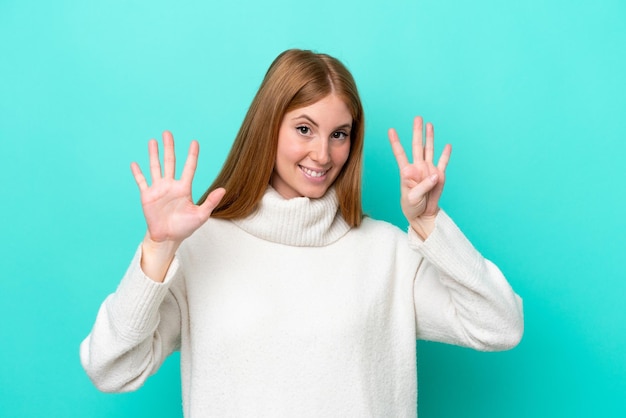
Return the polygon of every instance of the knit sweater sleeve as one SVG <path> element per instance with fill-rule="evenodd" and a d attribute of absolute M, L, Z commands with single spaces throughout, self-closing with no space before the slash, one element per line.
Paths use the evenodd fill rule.
<path fill-rule="evenodd" d="M 105 299 L 99 310 L 92 331 L 80 345 L 80 356 L 81 362 L 88 375 L 98 389 L 105 392 L 125 392 L 139 389 L 150 375 L 156 372 L 166 357 L 180 347 L 181 302 L 185 301 L 173 284 L 180 280 L 180 271 L 178 258 L 174 258 L 163 283 L 154 282 L 143 273 L 140 266 L 141 248 L 139 248 L 119 286 L 115 292 Z"/>
<path fill-rule="evenodd" d="M 513 290 L 499 269 L 476 250 L 446 213 L 441 210 L 437 216 L 435 229 L 426 240 L 422 241 L 413 230 L 409 227 L 409 246 L 423 254 L 424 259 L 418 270 L 414 285 L 414 298 L 418 339 L 436 341 L 469 347 L 483 351 L 492 351 L 510 349 L 518 344 L 523 334 L 523 315 L 522 300 Z"/>

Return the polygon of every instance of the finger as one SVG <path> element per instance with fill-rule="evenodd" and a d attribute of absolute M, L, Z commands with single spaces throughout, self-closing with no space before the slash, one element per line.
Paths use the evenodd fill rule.
<path fill-rule="evenodd" d="M 132 162 L 131 165 L 131 171 L 138 186 L 141 192 L 148 188 L 147 182 L 139 166 L 136 162 Z"/>
<path fill-rule="evenodd" d="M 411 164 L 402 169 L 400 173 L 401 177 L 401 185 L 407 188 L 407 189 L 411 189 L 417 185 L 428 173 L 423 173 L 417 165 Z"/>
<path fill-rule="evenodd" d="M 174 178 L 175 174 L 175 161 L 176 163 L 175 155 L 173 135 L 168 131 L 164 131 L 162 135 L 163 140 L 164 154 L 164 178 Z"/>
<path fill-rule="evenodd" d="M 158 144 L 156 140 L 152 139 L 148 143 L 149 149 L 149 157 L 150 171 L 153 184 L 157 180 L 161 178 L 161 167 L 160 163 L 159 158 Z"/>
<path fill-rule="evenodd" d="M 425 212 L 427 214 L 431 213 L 435 213 L 439 207 L 439 201 L 443 191 L 443 184 L 439 184 L 430 191 L 429 193 L 427 205 Z"/>
<path fill-rule="evenodd" d="M 409 164 L 406 154 L 402 145 L 400 142 L 399 138 L 395 129 L 391 128 L 388 132 L 389 139 L 392 149 L 394 155 L 396 159 L 399 169 L 401 170 Z"/>
<path fill-rule="evenodd" d="M 412 144 L 413 152 L 413 162 L 419 161 L 423 160 L 423 120 L 421 116 L 417 116 L 414 120 L 413 127 L 413 140 Z"/>
<path fill-rule="evenodd" d="M 187 183 L 191 184 L 194 176 L 197 165 L 197 161 L 199 152 L 199 145 L 197 141 L 193 140 L 190 145 L 186 161 L 181 176 L 181 181 Z"/>
<path fill-rule="evenodd" d="M 445 172 L 446 169 L 451 155 L 452 149 L 451 145 L 447 143 L 439 159 L 437 167 L 440 171 Z"/>
<path fill-rule="evenodd" d="M 425 195 L 436 186 L 439 176 L 436 174 L 432 174 L 424 179 L 408 192 L 407 199 L 412 203 L 416 203 L 420 201 L 424 195 Z"/>
<path fill-rule="evenodd" d="M 200 207 L 204 213 L 206 218 L 208 219 L 213 210 L 216 208 L 224 196 L 226 192 L 224 188 L 219 188 L 214 190 L 209 194 L 204 202 L 200 206 Z"/>
<path fill-rule="evenodd" d="M 426 123 L 426 140 L 424 160 L 432 163 L 434 154 L 434 128 L 432 123 Z"/>

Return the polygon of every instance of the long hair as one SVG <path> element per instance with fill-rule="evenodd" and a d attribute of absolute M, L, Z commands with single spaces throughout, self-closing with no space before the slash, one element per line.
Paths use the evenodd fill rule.
<path fill-rule="evenodd" d="M 281 53 L 270 66 L 258 91 L 250 106 L 224 165 L 213 183 L 199 200 L 199 204 L 205 200 L 209 193 L 219 187 L 227 189 L 225 195 L 212 213 L 211 217 L 227 219 L 243 218 L 252 213 L 261 199 L 270 181 L 275 166 L 279 130 L 284 116 L 287 112 L 313 104 L 332 93 L 336 95 L 346 103 L 353 119 L 350 137 L 350 151 L 349 156 L 334 184 L 342 216 L 351 227 L 359 226 L 362 218 L 361 195 L 361 170 L 364 132 L 364 120 L 363 109 L 353 77 L 342 63 L 329 55 L 314 53 L 310 51 L 292 49 Z"/>

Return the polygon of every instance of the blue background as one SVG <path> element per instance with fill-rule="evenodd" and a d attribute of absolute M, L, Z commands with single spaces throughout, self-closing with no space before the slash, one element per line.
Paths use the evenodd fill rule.
<path fill-rule="evenodd" d="M 526 330 L 522 343 L 510 352 L 484 353 L 432 343 L 419 343 L 419 417 L 485 417 L 624 416 L 626 412 L 626 324 L 624 254 L 626 247 L 626 170 L 622 161 L 626 151 L 626 2 L 616 0 L 336 1 L 299 2 L 274 0 L 224 3 L 200 1 L 66 1 L 0 0 L 0 195 L 2 200 L 0 268 L 0 417 L 173 417 L 182 415 L 177 354 L 139 392 L 119 395 L 99 394 L 79 366 L 78 345 L 89 331 L 100 303 L 115 288 L 146 228 L 128 163 L 135 160 L 146 167 L 148 139 L 172 129 L 181 155 L 193 138 L 201 142 L 201 155 L 194 188 L 196 197 L 207 187 L 222 163 L 265 70 L 278 53 L 290 47 L 308 48 L 338 56 L 352 71 L 359 85 L 367 116 L 363 206 L 368 214 L 406 227 L 399 208 L 398 172 L 385 135 L 388 127 L 396 127 L 408 147 L 412 117 L 419 113 L 435 124 L 439 150 L 448 141 L 454 148 L 442 204 L 481 252 L 500 266 L 525 302 Z"/>

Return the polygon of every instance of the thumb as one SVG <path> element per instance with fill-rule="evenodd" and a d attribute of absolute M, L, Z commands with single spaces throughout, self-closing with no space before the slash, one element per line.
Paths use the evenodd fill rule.
<path fill-rule="evenodd" d="M 207 212 L 207 217 L 210 216 L 211 212 L 215 209 L 220 202 L 224 196 L 226 192 L 224 188 L 217 188 L 210 193 L 205 200 L 200 206 L 203 210 Z"/>
<path fill-rule="evenodd" d="M 408 201 L 415 204 L 419 202 L 428 192 L 434 188 L 438 181 L 438 174 L 432 174 L 424 179 L 409 191 L 408 196 L 407 194 Z"/>

